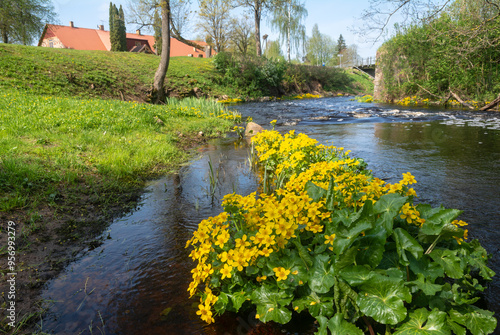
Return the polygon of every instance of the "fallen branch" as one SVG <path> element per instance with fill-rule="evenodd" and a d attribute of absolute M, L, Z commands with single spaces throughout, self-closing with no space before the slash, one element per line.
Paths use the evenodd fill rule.
<path fill-rule="evenodd" d="M 438 95 L 432 93 L 420 85 L 419 84 L 415 84 L 418 86 L 423 90 L 430 95 L 435 96 L 433 97 L 439 98 L 440 101 L 444 100 L 444 102 L 442 104 L 445 106 L 451 97 L 452 96 L 451 92 L 447 97 L 442 97 Z"/>
<path fill-rule="evenodd" d="M 428 94 L 440 99 L 441 100 L 445 98 L 438 95 L 432 93 L 420 85 L 419 84 L 415 84 L 419 87 L 427 93 L 428 93 Z M 446 99 L 446 102 L 448 99 L 450 98 Z"/>
<path fill-rule="evenodd" d="M 454 98 L 463 105 L 471 109 L 477 109 L 468 103 L 464 101 L 456 94 L 450 90 L 451 96 L 452 94 Z"/>
<path fill-rule="evenodd" d="M 494 107 L 500 103 L 500 93 L 499 96 L 494 100 L 488 104 L 479 109 L 482 111 L 485 111 L 490 109 Z"/>

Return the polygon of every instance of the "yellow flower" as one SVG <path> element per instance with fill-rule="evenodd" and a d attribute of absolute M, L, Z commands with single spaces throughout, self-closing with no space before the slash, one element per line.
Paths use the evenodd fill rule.
<path fill-rule="evenodd" d="M 261 282 L 267 279 L 267 276 L 259 276 L 261 277 L 257 277 L 256 280 L 259 282 Z"/>
<path fill-rule="evenodd" d="M 275 267 L 277 268 L 273 268 L 273 270 L 277 278 L 277 281 L 286 280 L 289 274 L 290 274 L 290 270 L 286 270 L 285 268 L 281 267 Z"/>
<path fill-rule="evenodd" d="M 415 177 L 409 172 L 405 173 L 403 173 L 403 179 L 402 183 L 405 185 L 416 183 Z"/>
<path fill-rule="evenodd" d="M 333 242 L 335 238 L 336 234 L 328 235 L 325 234 L 325 240 L 324 244 L 329 244 L 333 245 Z"/>
<path fill-rule="evenodd" d="M 200 315 L 201 319 L 209 324 L 215 321 L 214 320 L 212 317 L 212 314 L 211 309 L 209 305 L 200 304 L 198 307 L 200 309 L 195 313 L 198 315 Z"/>
<path fill-rule="evenodd" d="M 221 279 L 227 278 L 231 278 L 231 272 L 233 268 L 227 264 L 224 264 L 224 266 L 220 271 L 220 272 L 222 275 Z"/>

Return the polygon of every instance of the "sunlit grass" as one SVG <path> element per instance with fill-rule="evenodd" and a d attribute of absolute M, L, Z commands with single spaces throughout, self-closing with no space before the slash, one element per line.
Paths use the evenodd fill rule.
<path fill-rule="evenodd" d="M 189 153 L 179 148 L 179 134 L 188 135 L 202 131 L 208 137 L 226 132 L 234 122 L 241 119 L 237 113 L 229 112 L 216 103 L 203 100 L 192 100 L 184 102 L 172 101 L 162 106 L 100 99 L 84 100 L 73 98 L 42 96 L 11 90 L 0 95 L 0 180 L 1 211 L 49 202 L 54 199 L 61 188 L 84 181 L 103 181 L 115 185 L 138 184 L 146 178 L 169 171 L 177 164 L 188 158 Z M 207 108 L 216 105 L 218 110 Z"/>

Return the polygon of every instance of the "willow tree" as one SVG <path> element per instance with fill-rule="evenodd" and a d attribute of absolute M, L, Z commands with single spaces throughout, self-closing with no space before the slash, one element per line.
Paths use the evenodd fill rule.
<path fill-rule="evenodd" d="M 275 6 L 272 11 L 272 16 L 271 25 L 273 29 L 277 29 L 280 35 L 280 39 L 287 44 L 287 58 L 289 63 L 291 59 L 290 57 L 292 45 L 296 47 L 298 53 L 301 45 L 306 42 L 305 41 L 306 36 L 305 29 L 303 22 L 308 14 L 304 3 L 299 0 L 285 0 Z"/>
<path fill-rule="evenodd" d="M 50 0 L 0 0 L 0 35 L 3 43 L 20 43 L 25 45 L 29 45 L 40 36 L 46 23 L 53 23 L 56 18 L 56 14 Z"/>

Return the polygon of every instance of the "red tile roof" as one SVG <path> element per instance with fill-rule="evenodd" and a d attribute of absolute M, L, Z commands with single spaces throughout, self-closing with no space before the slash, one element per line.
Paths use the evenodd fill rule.
<path fill-rule="evenodd" d="M 97 29 L 91 29 L 57 25 L 47 24 L 38 45 L 42 45 L 43 40 L 55 37 L 67 48 L 79 50 L 111 50 L 111 45 L 108 31 Z M 205 50 L 196 49 L 171 37 L 170 57 L 194 55 L 192 57 L 205 57 Z M 156 51 L 154 47 L 155 43 L 154 36 L 148 35 L 143 35 L 128 33 L 126 34 L 127 42 L 127 49 L 130 50 L 137 46 L 147 45 L 152 51 Z M 198 44 L 204 47 L 209 45 L 201 41 L 194 41 Z"/>

